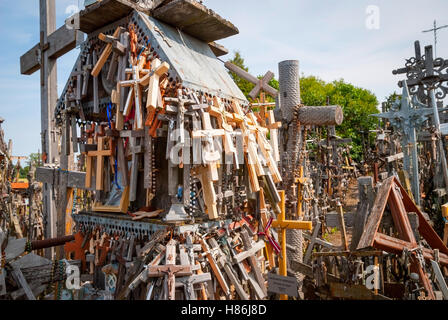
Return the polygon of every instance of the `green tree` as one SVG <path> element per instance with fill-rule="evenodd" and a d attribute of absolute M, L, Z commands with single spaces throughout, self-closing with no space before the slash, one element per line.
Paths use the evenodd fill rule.
<path fill-rule="evenodd" d="M 41 164 L 41 154 L 39 153 L 31 153 L 28 157 L 28 159 L 26 163 L 27 164 L 25 167 L 21 167 L 19 171 L 20 178 L 23 179 L 27 178 L 27 176 L 30 170 L 31 166 L 35 168 L 40 166 Z"/>
<path fill-rule="evenodd" d="M 389 111 L 391 107 L 396 101 L 397 100 L 401 100 L 401 95 L 397 94 L 395 91 L 387 97 L 386 96 L 385 101 L 383 104 L 383 110 L 381 111 L 387 112 Z"/>
<path fill-rule="evenodd" d="M 32 165 L 34 167 L 39 167 L 41 164 L 41 154 L 39 153 L 31 153 L 28 157 L 27 165 L 29 166 Z"/>
<path fill-rule="evenodd" d="M 362 133 L 371 130 L 376 129 L 378 123 L 378 119 L 369 115 L 378 113 L 378 101 L 375 95 L 370 91 L 345 82 L 342 79 L 337 81 L 332 82 L 332 87 L 328 94 L 330 98 L 330 104 L 335 105 L 339 105 L 343 108 L 344 114 L 344 121 L 337 129 L 338 134 L 344 137 L 351 138 L 353 141 L 352 156 L 359 161 L 362 157 Z M 369 137 L 369 141 L 371 145 L 374 140 L 375 134 L 370 132 Z"/>

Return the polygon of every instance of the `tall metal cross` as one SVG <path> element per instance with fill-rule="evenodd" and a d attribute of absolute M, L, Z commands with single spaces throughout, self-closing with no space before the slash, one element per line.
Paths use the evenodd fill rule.
<path fill-rule="evenodd" d="M 424 57 L 421 53 L 419 41 L 415 41 L 415 57 L 406 60 L 406 64 L 404 68 L 393 70 L 393 75 L 402 74 L 406 74 L 408 80 L 398 82 L 399 87 L 407 86 L 411 95 L 415 97 L 433 110 L 433 123 L 435 127 L 438 138 L 439 156 L 439 165 L 445 184 L 445 189 L 448 190 L 448 167 L 444 145 L 444 142 L 441 136 L 441 127 L 438 108 L 436 99 L 443 100 L 448 94 L 448 75 L 446 72 L 448 69 L 448 61 L 441 58 L 434 59 L 432 46 L 426 46 Z"/>
<path fill-rule="evenodd" d="M 393 127 L 402 132 L 403 133 L 403 137 L 401 141 L 403 151 L 405 155 L 403 162 L 404 162 L 404 169 L 411 174 L 412 186 L 412 191 L 417 205 L 421 206 L 420 188 L 419 181 L 418 156 L 416 132 L 416 129 L 422 127 L 424 123 L 433 112 L 432 108 L 421 107 L 422 104 L 418 102 L 415 96 L 413 103 L 411 100 L 406 80 L 404 80 L 401 102 L 398 100 L 391 106 L 391 111 L 379 114 L 371 115 L 380 118 L 389 119 Z M 420 108 L 415 107 L 420 106 Z"/>
<path fill-rule="evenodd" d="M 437 23 L 435 19 L 434 21 L 434 27 L 435 28 L 423 31 L 422 31 L 423 33 L 434 32 L 434 46 L 435 56 L 437 56 L 437 50 L 436 52 L 437 42 L 437 31 L 441 29 L 448 28 L 448 25 L 444 25 L 444 26 L 437 27 Z"/>

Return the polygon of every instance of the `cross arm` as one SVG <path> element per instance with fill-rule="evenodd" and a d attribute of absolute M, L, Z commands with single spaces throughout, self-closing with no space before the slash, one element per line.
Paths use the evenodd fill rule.
<path fill-rule="evenodd" d="M 289 229 L 296 229 L 307 230 L 311 231 L 312 229 L 312 222 L 308 221 L 286 221 L 288 220 L 282 221 L 274 220 L 272 224 L 273 229 L 274 228 Z"/>
<path fill-rule="evenodd" d="M 70 171 L 66 171 L 62 172 L 57 169 L 42 167 L 38 167 L 36 170 L 36 180 L 43 183 L 47 183 L 52 184 L 59 180 L 54 176 L 59 173 L 64 173 L 68 174 L 68 180 L 67 187 L 81 189 L 85 189 L 85 183 L 86 173 L 84 172 Z"/>
<path fill-rule="evenodd" d="M 234 263 L 238 263 L 246 259 L 250 256 L 254 255 L 257 252 L 261 250 L 265 247 L 265 242 L 261 240 L 262 241 L 257 242 L 252 248 L 246 251 L 240 253 L 234 256 L 233 259 Z"/>
<path fill-rule="evenodd" d="M 67 29 L 65 25 L 64 25 L 48 36 L 48 54 L 49 58 L 56 59 L 73 49 L 84 41 L 84 35 L 81 31 Z M 38 43 L 30 50 L 20 57 L 20 70 L 22 75 L 30 75 L 40 69 L 39 54 L 40 48 L 40 44 Z"/>
<path fill-rule="evenodd" d="M 209 281 L 211 281 L 211 274 L 209 273 L 205 273 L 201 274 L 198 274 L 190 276 L 180 278 L 176 278 L 176 285 L 184 285 L 188 283 L 191 283 L 192 285 Z"/>
<path fill-rule="evenodd" d="M 192 274 L 192 268 L 191 266 L 169 265 L 165 265 L 163 266 L 154 266 L 148 267 L 148 277 L 159 277 L 165 275 L 173 274 L 177 276 L 187 276 Z"/>

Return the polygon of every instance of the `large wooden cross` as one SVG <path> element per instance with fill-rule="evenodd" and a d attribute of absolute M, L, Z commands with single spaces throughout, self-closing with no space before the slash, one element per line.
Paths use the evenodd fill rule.
<path fill-rule="evenodd" d="M 44 163 L 55 163 L 58 157 L 58 152 L 57 137 L 54 136 L 54 129 L 52 125 L 53 112 L 57 102 L 57 59 L 74 48 L 83 41 L 83 33 L 77 30 L 69 29 L 64 25 L 56 30 L 55 0 L 40 0 L 40 42 L 27 52 L 20 57 L 20 64 L 21 74 L 26 75 L 30 75 L 39 70 L 41 71 L 41 126 L 42 148 L 42 157 Z M 56 237 L 64 229 L 56 227 L 56 207 L 52 200 L 54 196 L 52 187 L 45 183 L 43 190 L 43 210 L 46 214 L 48 223 L 45 232 L 46 237 Z M 62 208 L 66 206 L 66 197 L 61 196 L 61 203 L 57 205 L 60 213 Z M 60 162 L 62 170 L 67 170 L 66 160 Z M 52 258 L 52 250 L 47 250 L 46 254 L 48 258 Z"/>
<path fill-rule="evenodd" d="M 287 276 L 287 257 L 286 250 L 287 246 L 286 239 L 286 230 L 289 229 L 308 230 L 312 230 L 312 222 L 306 221 L 298 221 L 286 220 L 285 215 L 286 211 L 285 206 L 285 191 L 279 191 L 281 199 L 281 212 L 277 219 L 273 221 L 272 226 L 274 228 L 280 229 L 280 242 L 282 251 L 279 260 L 279 274 L 282 276 Z M 280 298 L 282 300 L 287 300 L 288 297 L 285 295 L 281 295 Z"/>

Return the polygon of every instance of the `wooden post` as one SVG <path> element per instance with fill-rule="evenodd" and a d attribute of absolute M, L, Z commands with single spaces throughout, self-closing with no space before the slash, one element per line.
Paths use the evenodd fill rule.
<path fill-rule="evenodd" d="M 442 215 L 445 222 L 443 239 L 443 243 L 446 245 L 448 245 L 448 203 L 442 206 Z"/>
<path fill-rule="evenodd" d="M 68 30 L 65 25 L 56 30 L 55 0 L 39 0 L 40 14 L 40 42 L 20 57 L 20 66 L 21 74 L 30 75 L 40 69 L 41 73 L 41 127 L 42 159 L 44 164 L 55 163 L 58 158 L 58 151 L 56 131 L 53 127 L 52 120 L 54 111 L 57 101 L 57 68 L 56 59 L 73 49 L 83 41 L 83 34 L 77 30 Z M 55 237 L 56 233 L 56 209 L 55 204 L 52 200 L 54 196 L 53 190 L 48 183 L 45 183 L 43 189 L 43 211 L 47 218 L 47 224 L 45 232 L 45 237 Z M 53 259 L 53 250 L 49 248 L 46 253 L 47 258 Z M 65 161 L 60 161 L 62 166 Z"/>
<path fill-rule="evenodd" d="M 48 51 L 44 49 L 48 41 L 48 36 L 56 30 L 55 0 L 40 0 L 40 30 L 41 70 L 41 128 L 42 150 L 44 163 L 55 163 L 58 150 L 57 141 L 52 123 L 52 115 L 57 102 L 57 66 L 56 59 L 49 58 Z M 43 211 L 47 218 L 47 226 L 45 232 L 45 238 L 56 238 L 56 207 L 53 201 L 53 190 L 49 184 L 44 184 L 43 193 Z M 53 249 L 46 249 L 46 257 L 51 259 L 54 253 Z"/>
<path fill-rule="evenodd" d="M 338 210 L 339 221 L 340 223 L 341 229 L 342 247 L 344 251 L 348 251 L 349 250 L 347 238 L 345 222 L 343 208 L 342 209 L 342 205 L 339 200 L 337 204 Z"/>

